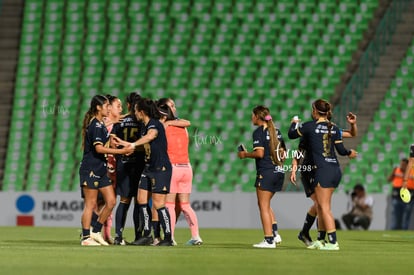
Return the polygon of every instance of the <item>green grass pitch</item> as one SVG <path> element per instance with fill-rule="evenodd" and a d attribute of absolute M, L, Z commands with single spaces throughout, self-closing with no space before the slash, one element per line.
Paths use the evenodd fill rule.
<path fill-rule="evenodd" d="M 193 247 L 183 245 L 189 238 L 189 229 L 176 229 L 177 247 L 147 247 L 125 246 L 95 247 L 81 247 L 79 241 L 79 229 L 73 228 L 23 227 L 0 227 L 0 274 L 167 274 L 239 274 L 372 274 L 411 274 L 413 270 L 414 231 L 337 231 L 341 251 L 315 251 L 306 249 L 302 243 L 297 240 L 297 230 L 279 230 L 284 242 L 275 249 L 255 249 L 251 245 L 262 240 L 262 230 L 228 229 L 200 229 L 204 242 L 202 246 Z M 125 238 L 132 240 L 132 229 L 126 228 Z"/>

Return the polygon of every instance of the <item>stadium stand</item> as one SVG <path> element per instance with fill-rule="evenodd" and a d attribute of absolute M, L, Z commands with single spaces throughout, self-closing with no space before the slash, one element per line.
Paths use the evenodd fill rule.
<path fill-rule="evenodd" d="M 16 66 L 18 55 L 18 50 L 19 44 L 21 15 L 23 8 L 22 0 L 11 1 L 9 0 L 1 0 L 0 13 L 0 85 L 1 89 L 0 106 L 0 136 L 3 138 L 0 138 L 0 190 L 3 190 L 3 180 L 7 150 L 8 148 L 8 140 L 13 99 Z"/>
<path fill-rule="evenodd" d="M 414 38 L 386 94 L 374 116 L 373 123 L 370 124 L 366 135 L 364 135 L 362 141 L 357 149 L 361 153 L 356 162 L 351 163 L 345 170 L 344 185 L 346 190 L 351 190 L 356 181 L 364 183 L 369 192 L 389 192 L 389 185 L 386 179 L 392 171 L 392 168 L 398 165 L 400 159 L 408 157 L 409 149 L 409 145 L 414 140 L 413 131 L 411 120 L 414 114 L 413 108 L 414 106 L 414 83 L 412 76 L 414 69 L 413 58 L 414 60 Z"/>
<path fill-rule="evenodd" d="M 169 96 L 175 99 L 181 116 L 191 119 L 191 154 L 195 175 L 194 183 L 198 191 L 209 191 L 216 188 L 223 191 L 243 190 L 251 192 L 255 174 L 254 162 L 237 160 L 235 147 L 240 143 L 249 144 L 251 139 L 250 112 L 254 105 L 264 104 L 270 107 L 279 126 L 285 134 L 291 117 L 297 114 L 304 118 L 310 117 L 310 102 L 316 97 L 331 98 L 357 47 L 379 3 L 375 0 L 362 1 L 350 0 L 337 2 L 329 0 L 296 1 L 206 0 L 195 1 L 181 0 L 113 0 L 109 1 L 93 0 L 26 0 L 25 5 L 10 136 L 5 173 L 3 190 L 76 190 L 78 186 L 78 167 L 82 153 L 80 149 L 80 125 L 91 96 L 97 93 L 110 93 L 123 97 L 132 90 L 153 98 Z M 298 144 L 289 141 L 287 146 L 294 149 Z M 409 85 L 401 79 L 395 85 Z"/>

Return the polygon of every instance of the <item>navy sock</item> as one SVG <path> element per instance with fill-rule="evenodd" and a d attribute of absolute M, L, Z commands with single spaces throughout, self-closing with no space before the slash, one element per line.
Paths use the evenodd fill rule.
<path fill-rule="evenodd" d="M 91 226 L 94 227 L 95 227 L 97 222 L 98 222 L 98 220 L 99 216 L 94 212 L 92 213 Z"/>
<path fill-rule="evenodd" d="M 103 225 L 103 224 L 98 221 L 97 221 L 94 227 L 93 228 L 92 232 L 95 233 L 101 232 Z"/>
<path fill-rule="evenodd" d="M 271 244 L 274 242 L 273 238 L 275 237 L 272 236 L 268 237 L 270 236 L 266 236 L 264 237 L 267 243 Z"/>
<path fill-rule="evenodd" d="M 127 203 L 120 202 L 118 206 L 116 211 L 115 222 L 115 233 L 116 237 L 121 237 L 122 239 L 122 235 L 125 225 L 127 214 L 130 205 L 131 204 Z"/>
<path fill-rule="evenodd" d="M 330 243 L 335 244 L 337 242 L 336 231 L 328 233 L 328 239 Z"/>
<path fill-rule="evenodd" d="M 88 229 L 82 228 L 82 240 L 86 239 L 90 237 L 90 229 Z"/>
<path fill-rule="evenodd" d="M 165 207 L 161 207 L 163 208 L 157 209 L 158 216 L 164 233 L 164 239 L 170 241 L 171 241 L 172 237 L 171 236 L 171 226 L 170 221 L 171 223 L 170 216 L 168 211 Z"/>
<path fill-rule="evenodd" d="M 326 235 L 326 231 L 318 231 L 318 238 L 317 239 L 321 241 L 321 240 L 325 240 Z"/>
<path fill-rule="evenodd" d="M 139 225 L 140 223 L 140 217 L 139 204 L 137 203 L 134 204 L 133 215 L 134 228 L 135 236 L 135 240 L 137 240 L 142 237 L 142 230 Z"/>
<path fill-rule="evenodd" d="M 154 238 L 160 238 L 161 236 L 161 229 L 160 222 L 158 221 L 152 221 L 153 230 L 154 234 Z"/>
<path fill-rule="evenodd" d="M 309 237 L 309 232 L 313 225 L 316 219 L 316 217 L 315 216 L 311 216 L 308 212 L 307 214 L 303 225 L 302 232 L 306 237 Z"/>
<path fill-rule="evenodd" d="M 140 217 L 140 229 L 143 230 L 144 234 L 142 234 L 146 237 L 150 236 L 151 234 L 151 229 L 150 222 L 152 218 L 151 210 L 150 209 L 148 204 L 141 204 L 143 205 L 139 205 L 140 214 L 139 219 Z"/>
<path fill-rule="evenodd" d="M 273 223 L 272 226 L 273 236 L 276 237 L 278 233 L 278 227 L 277 223 Z"/>

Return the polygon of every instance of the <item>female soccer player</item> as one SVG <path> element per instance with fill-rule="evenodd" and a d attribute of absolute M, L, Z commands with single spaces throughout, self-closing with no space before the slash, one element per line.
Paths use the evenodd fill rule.
<path fill-rule="evenodd" d="M 307 248 L 313 249 L 330 250 L 339 250 L 339 245 L 337 241 L 335 222 L 331 210 L 331 201 L 332 195 L 335 189 L 339 184 L 342 175 L 334 148 L 334 146 L 340 155 L 346 155 L 353 159 L 358 154 L 353 150 L 346 149 L 343 145 L 340 129 L 327 118 L 331 116 L 331 106 L 326 100 L 318 99 L 312 105 L 312 116 L 314 120 L 304 123 L 297 129 L 296 123 L 292 123 L 288 134 L 289 138 L 294 139 L 303 136 L 303 141 L 309 146 L 307 151 L 311 156 L 314 166 L 314 178 L 313 183 L 318 210 L 317 210 L 319 221 L 327 233 L 329 242 L 325 244 L 321 241 L 317 241 Z"/>
<path fill-rule="evenodd" d="M 114 245 L 125 245 L 126 243 L 123 237 L 123 233 L 128 212 L 132 199 L 137 197 L 138 187 L 139 181 L 143 170 L 145 166 L 145 155 L 144 151 L 135 150 L 134 154 L 127 156 L 121 156 L 117 157 L 117 163 L 116 180 L 117 178 L 116 194 L 120 196 L 120 200 L 116 210 L 115 227 L 115 236 Z M 141 132 L 144 126 L 141 122 L 136 119 L 134 112 L 134 105 L 141 97 L 136 93 L 130 93 L 127 98 L 127 104 L 129 112 L 119 123 L 115 124 L 112 133 L 116 136 L 126 141 L 131 142 L 135 141 L 141 137 Z M 134 203 L 134 221 L 135 241 L 141 237 L 139 233 L 138 203 Z"/>
<path fill-rule="evenodd" d="M 122 114 L 122 102 L 118 97 L 107 94 L 106 96 L 109 102 L 108 109 L 109 107 L 109 113 L 108 117 L 104 117 L 104 122 L 107 129 L 110 134 L 114 125 L 119 122 Z M 116 187 L 116 159 L 114 155 L 108 153 L 107 157 L 108 165 L 108 175 L 111 181 L 114 188 Z M 110 244 L 114 244 L 114 240 L 111 236 L 111 230 L 113 221 L 112 212 L 104 224 L 103 233 L 104 231 L 104 240 Z M 100 210 L 104 206 L 104 202 L 102 197 L 100 194 L 98 197 L 98 206 Z"/>
<path fill-rule="evenodd" d="M 155 208 L 157 216 L 153 220 L 159 220 L 164 233 L 164 240 L 160 241 L 159 246 L 172 246 L 171 226 L 171 222 L 169 213 L 165 206 L 166 198 L 166 194 L 169 193 L 172 170 L 171 164 L 167 152 L 167 143 L 164 126 L 159 120 L 160 114 L 154 101 L 150 99 L 140 99 L 135 106 L 135 114 L 138 120 L 142 121 L 145 125 L 143 137 L 132 143 L 127 143 L 121 142 L 118 144 L 127 146 L 132 145 L 133 147 L 144 146 L 146 154 L 147 165 L 141 177 L 138 194 L 138 202 L 140 206 L 140 217 L 143 230 L 143 236 L 134 244 L 139 245 L 151 245 L 153 241 L 150 222 L 152 219 L 151 211 L 148 205 L 149 195 L 151 195 L 153 207 Z"/>
<path fill-rule="evenodd" d="M 312 245 L 312 239 L 309 232 L 317 216 L 317 204 L 315 196 L 314 189 L 312 184 L 314 179 L 313 172 L 314 164 L 312 160 L 311 155 L 306 153 L 307 147 L 302 137 L 297 150 L 302 154 L 298 154 L 299 158 L 294 158 L 292 161 L 292 171 L 290 179 L 293 184 L 296 184 L 296 172 L 300 169 L 301 181 L 307 198 L 312 198 L 313 204 L 308 210 L 302 229 L 298 235 L 298 239 L 308 246 Z M 355 114 L 349 112 L 346 118 L 350 125 L 350 129 L 342 131 L 342 138 L 351 138 L 357 136 L 357 118 Z M 326 232 L 319 223 L 318 234 L 318 240 L 323 241 L 325 240 Z M 293 119 L 291 123 L 299 123 L 299 120 Z"/>
<path fill-rule="evenodd" d="M 275 128 L 269 109 L 263 106 L 258 106 L 253 109 L 251 120 L 253 124 L 259 127 L 253 133 L 253 152 L 241 151 L 238 152 L 239 159 L 254 158 L 256 162 L 257 177 L 255 184 L 262 225 L 264 233 L 264 240 L 257 244 L 252 245 L 258 248 L 276 248 L 277 236 L 277 225 L 274 213 L 270 205 L 271 200 L 275 193 L 282 190 L 284 178 L 283 161 L 284 152 L 286 149 L 282 136 L 279 130 Z"/>
<path fill-rule="evenodd" d="M 188 153 L 189 139 L 188 132 L 186 128 L 190 126 L 190 121 L 177 118 L 176 110 L 174 101 L 170 98 L 163 98 L 158 101 L 158 105 L 162 118 L 161 120 L 166 128 L 167 146 L 168 155 L 172 164 L 172 174 L 170 192 L 167 196 L 166 201 L 166 206 L 169 211 L 171 219 L 171 225 L 172 237 L 174 241 L 174 232 L 176 220 L 176 202 L 183 213 L 191 231 L 191 238 L 186 245 L 201 245 L 203 242 L 199 235 L 198 219 L 195 212 L 190 205 L 190 196 L 192 189 L 192 185 L 193 173 Z"/>
<path fill-rule="evenodd" d="M 107 145 L 109 141 L 109 134 L 103 122 L 104 117 L 108 116 L 108 100 L 105 96 L 99 95 L 95 95 L 91 101 L 90 108 L 85 115 L 83 123 L 82 135 L 83 139 L 83 158 L 79 170 L 80 180 L 80 184 L 84 198 L 84 210 L 82 216 L 82 234 L 81 245 L 108 245 L 100 233 L 102 229 L 103 224 L 111 213 L 116 201 L 115 194 L 107 173 L 107 160 L 104 154 L 129 154 L 135 150 L 131 146 L 120 149 L 109 148 Z M 90 233 L 90 228 L 93 212 L 97 207 L 98 189 L 102 194 L 105 204 L 100 214 L 98 220 Z"/>

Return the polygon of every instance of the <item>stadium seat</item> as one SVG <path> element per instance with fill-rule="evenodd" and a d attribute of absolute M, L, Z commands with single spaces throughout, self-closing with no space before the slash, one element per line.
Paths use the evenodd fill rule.
<path fill-rule="evenodd" d="M 44 99 L 61 107 L 74 106 L 66 117 L 56 116 L 48 127 L 54 131 L 44 139 L 52 146 L 40 142 L 36 144 L 54 160 L 46 166 L 51 180 L 43 186 L 38 175 L 39 168 L 16 163 L 20 156 L 6 168 L 6 176 L 22 178 L 16 186 L 24 189 L 34 185 L 43 190 L 53 190 L 54 186 L 62 191 L 78 187 L 72 176 L 77 174 L 75 162 L 80 160 L 79 130 L 67 131 L 80 126 L 76 124 L 68 125 L 69 121 L 81 121 L 93 94 L 105 92 L 124 95 L 135 89 L 152 97 L 174 95 L 176 101 L 182 104 L 180 113 L 186 114 L 199 131 L 209 130 L 208 135 L 226 138 L 223 148 L 197 149 L 190 147 L 190 153 L 194 162 L 196 190 L 210 191 L 216 188 L 223 191 L 254 191 L 254 166 L 238 160 L 229 159 L 237 142 L 249 142 L 252 128 L 247 127 L 252 102 L 262 101 L 280 112 L 282 130 L 287 126 L 291 113 L 309 115 L 309 99 L 316 96 L 330 97 L 354 50 L 378 4 L 373 1 L 362 2 L 347 0 L 338 4 L 330 0 L 310 1 L 251 1 L 247 0 L 155 1 L 130 0 L 102 1 L 98 0 L 50 1 L 31 0 L 25 3 L 14 106 L 31 106 L 35 110 Z M 37 137 L 42 135 L 42 113 L 20 107 L 13 111 L 12 136 L 27 136 L 16 128 L 28 114 L 34 113 L 39 122 L 30 124 L 31 134 Z M 410 88 L 406 79 L 412 71 L 400 74 L 402 81 L 394 83 L 395 88 Z M 235 115 L 247 120 L 237 119 L 229 124 L 224 119 Z M 62 142 L 69 142 L 68 155 L 63 154 Z M 14 174 L 16 167 L 25 171 L 23 176 Z M 214 160 L 228 161 L 228 165 L 221 167 Z M 405 113 L 403 123 L 407 122 L 411 113 Z M 32 100 L 33 93 L 39 97 L 38 102 Z M 33 175 L 33 182 L 26 181 L 29 175 Z M 230 171 L 238 171 L 236 178 Z M 289 111 L 282 109 L 289 105 Z M 280 103 L 273 98 L 281 98 Z M 404 102 L 394 101 L 398 105 Z M 69 173 L 62 173 L 65 168 Z"/>

